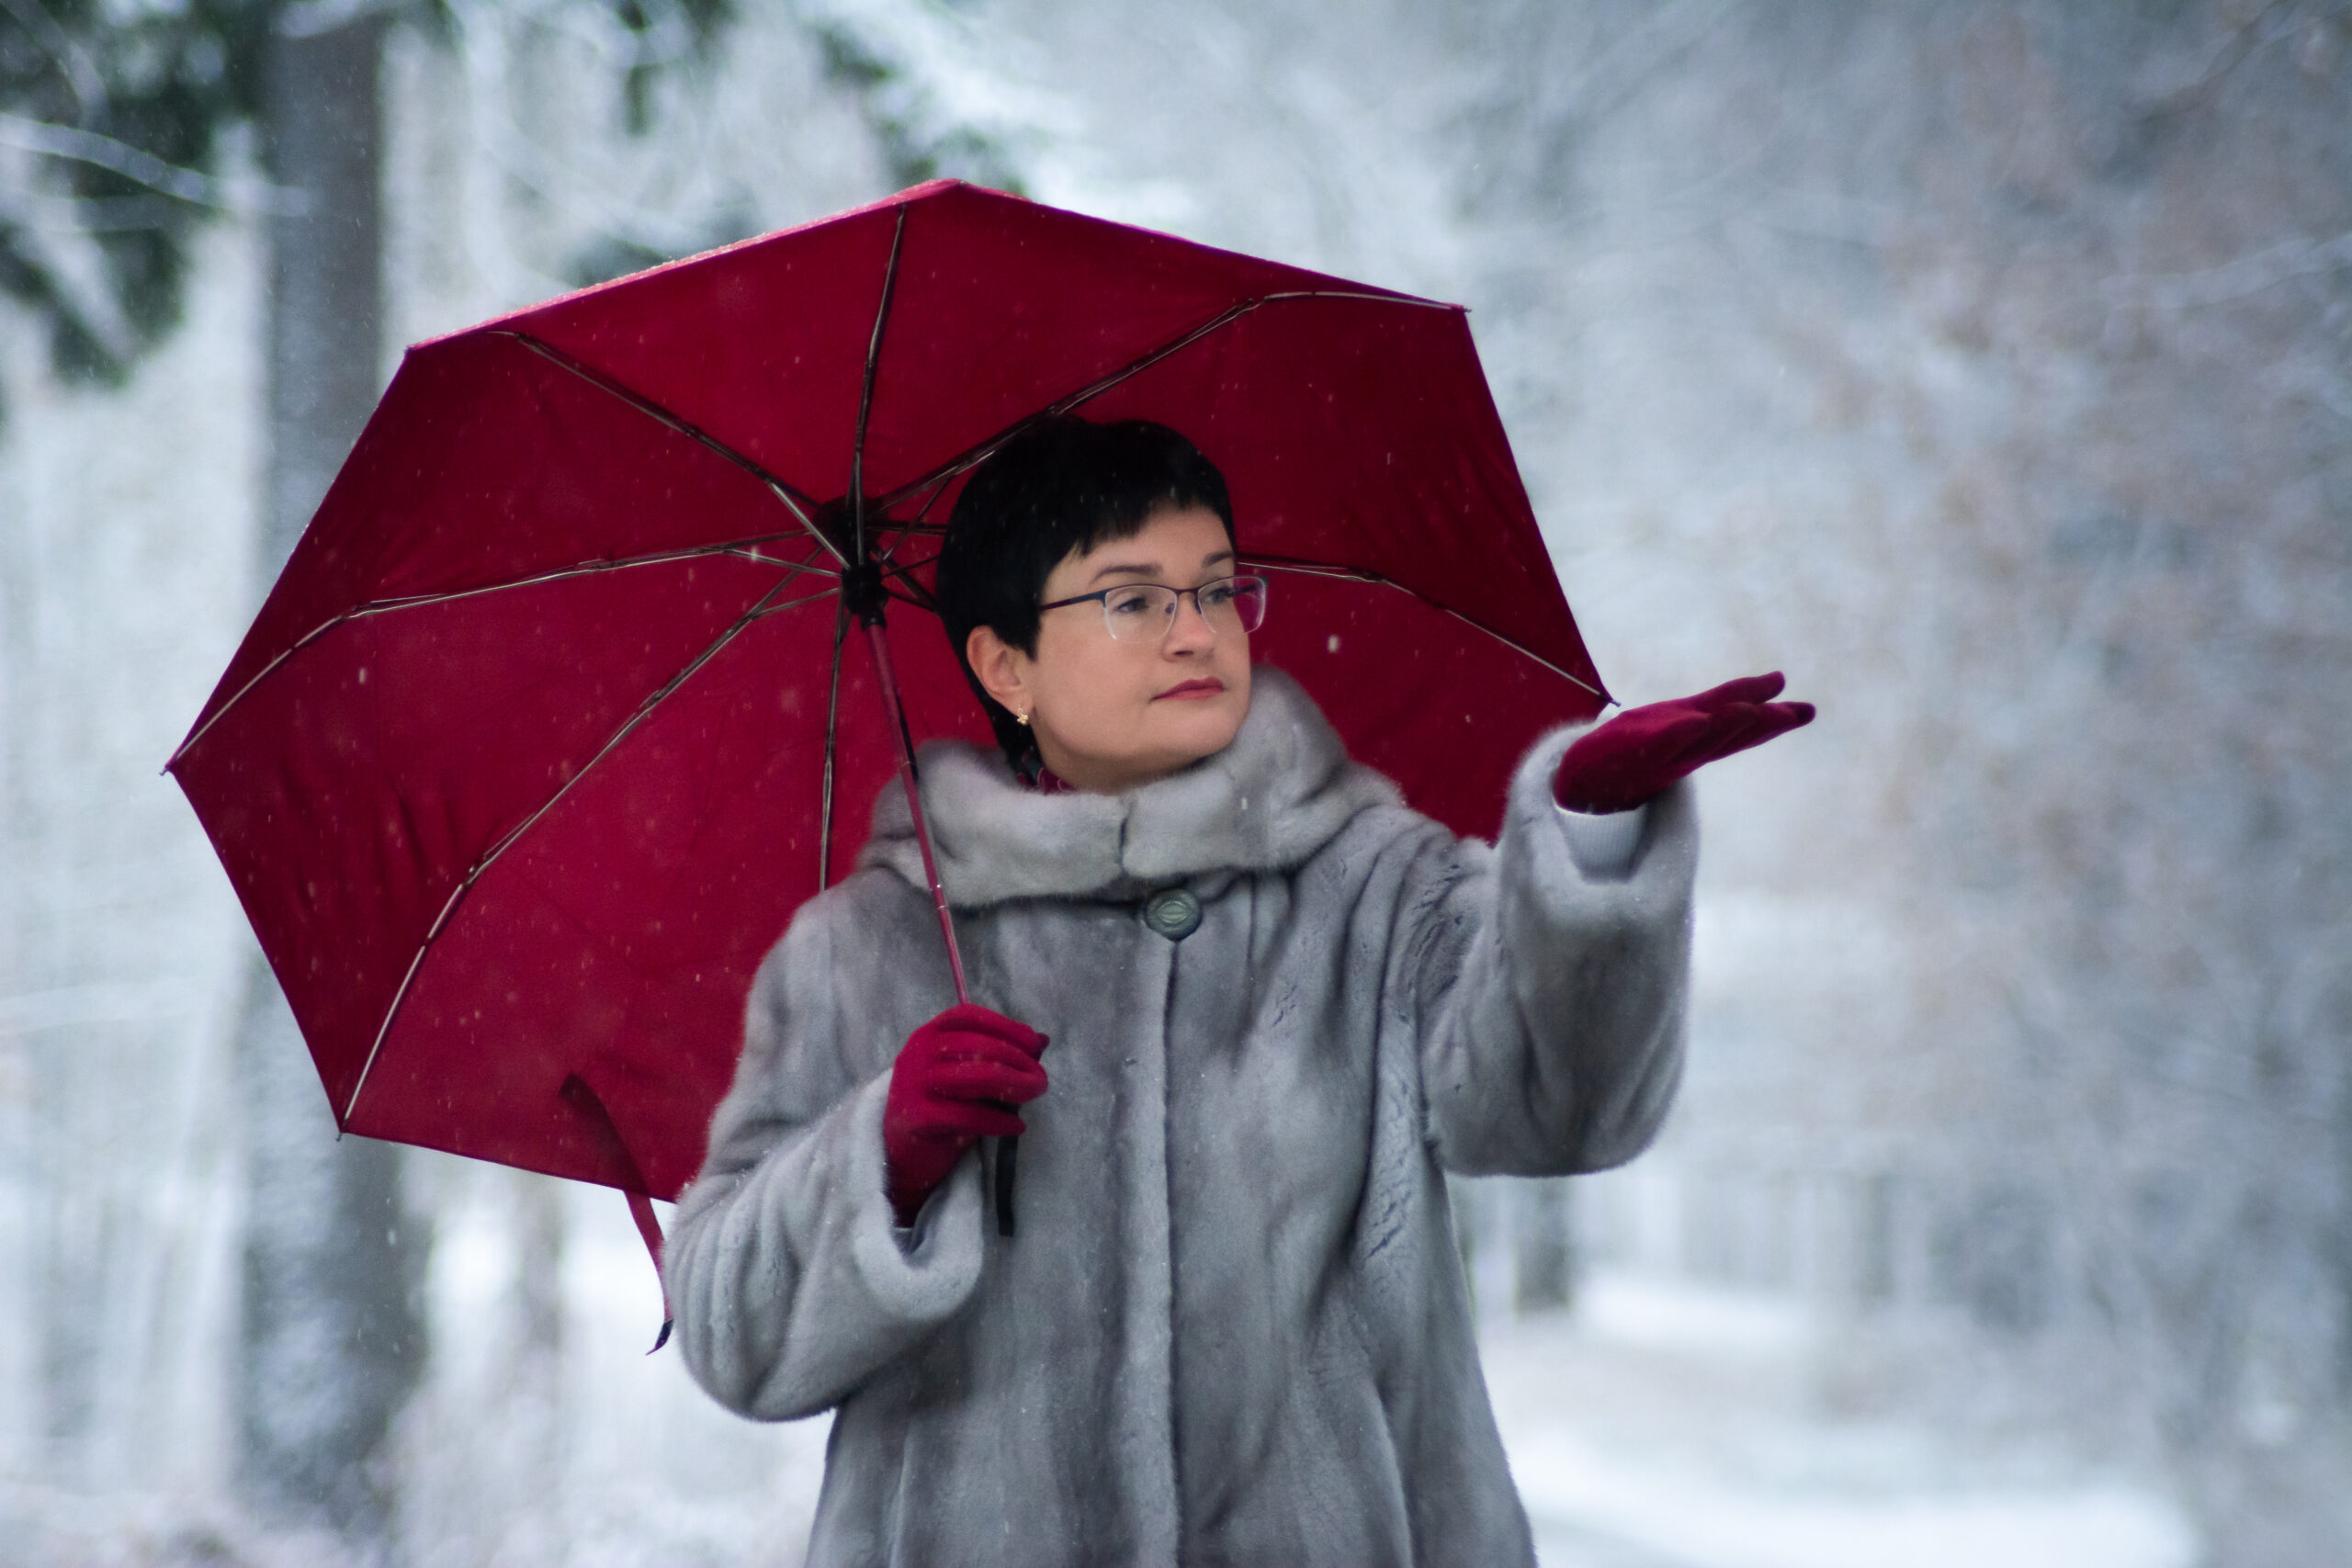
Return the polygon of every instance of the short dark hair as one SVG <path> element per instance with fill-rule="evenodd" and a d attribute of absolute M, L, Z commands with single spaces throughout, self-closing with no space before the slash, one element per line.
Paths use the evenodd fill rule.
<path fill-rule="evenodd" d="M 1160 510 L 1206 507 L 1220 518 L 1230 541 L 1234 536 L 1233 513 L 1225 477 L 1190 440 L 1165 425 L 1141 419 L 1098 423 L 1066 414 L 1040 423 L 1010 440 L 976 468 L 954 507 L 937 561 L 933 592 L 948 637 L 1010 762 L 1025 776 L 1034 777 L 1038 764 L 1031 732 L 981 688 L 965 654 L 970 632 L 983 625 L 1023 651 L 1035 654 L 1044 582 L 1060 561 L 1104 543 L 1132 537 Z"/>

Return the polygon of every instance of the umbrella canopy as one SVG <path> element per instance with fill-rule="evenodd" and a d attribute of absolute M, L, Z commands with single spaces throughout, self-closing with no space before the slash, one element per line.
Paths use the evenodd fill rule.
<path fill-rule="evenodd" d="M 800 902 L 840 875 L 865 835 L 865 806 L 899 761 L 874 665 L 840 607 L 843 565 L 876 558 L 895 600 L 925 603 L 928 561 L 966 472 L 1023 423 L 1052 412 L 1161 420 L 1192 438 L 1228 477 L 1244 559 L 1273 581 L 1272 612 L 1252 651 L 1299 678 L 1362 759 L 1395 776 L 1415 806 L 1463 832 L 1491 833 L 1516 757 L 1544 726 L 1597 713 L 1605 700 L 1540 539 L 1460 310 L 942 181 L 853 212 L 566 297 L 412 349 L 171 768 L 209 832 L 300 1024 L 342 1128 L 669 1198 L 692 1177 L 735 1060 L 751 973 Z M 900 611 L 897 681 L 917 735 L 988 735 L 944 637 Z"/>

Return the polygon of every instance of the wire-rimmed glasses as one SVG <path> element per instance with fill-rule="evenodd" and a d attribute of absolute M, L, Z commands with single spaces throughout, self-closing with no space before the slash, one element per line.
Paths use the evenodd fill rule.
<path fill-rule="evenodd" d="M 1151 643 L 1162 640 L 1174 625 L 1182 599 L 1191 596 L 1197 611 L 1214 632 L 1255 632 L 1264 620 L 1268 592 L 1266 579 L 1254 575 L 1233 575 L 1184 590 L 1155 583 L 1130 583 L 1041 604 L 1040 612 L 1099 600 L 1111 637 L 1121 642 Z"/>

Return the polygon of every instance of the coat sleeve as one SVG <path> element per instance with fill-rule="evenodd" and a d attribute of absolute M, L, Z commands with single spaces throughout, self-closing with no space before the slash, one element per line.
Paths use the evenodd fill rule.
<path fill-rule="evenodd" d="M 1536 746 L 1514 776 L 1503 831 L 1491 852 L 1475 841 L 1444 846 L 1413 903 L 1406 965 L 1419 1028 L 1419 1062 L 1428 1134 L 1444 1168 L 1466 1174 L 1561 1175 L 1600 1169 L 1629 1160 L 1652 1139 L 1671 1101 L 1681 1066 L 1698 831 L 1689 784 L 1678 784 L 1640 809 L 1639 820 L 1576 818 L 1554 804 L 1551 781 L 1574 730 L 1562 730 Z"/>
<path fill-rule="evenodd" d="M 834 1405 L 872 1374 L 917 1346 L 968 1300 L 981 1274 L 982 1202 L 977 1159 L 968 1156 L 927 1203 L 911 1232 L 899 1229 L 885 1193 L 881 1121 L 897 1038 L 840 1005 L 842 987 L 857 984 L 836 962 L 831 934 L 842 906 L 812 903 L 763 964 L 751 992 L 744 1049 L 734 1085 L 715 1115 L 705 1168 L 682 1200 L 664 1258 L 681 1352 L 696 1381 L 721 1404 L 755 1419 L 794 1419 Z"/>

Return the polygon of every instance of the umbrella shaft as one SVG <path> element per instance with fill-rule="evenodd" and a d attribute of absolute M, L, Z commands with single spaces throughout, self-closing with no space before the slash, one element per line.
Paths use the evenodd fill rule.
<path fill-rule="evenodd" d="M 958 1002 L 969 1002 L 966 976 L 948 904 L 937 869 L 922 799 L 912 747 L 895 679 L 884 625 L 879 617 L 865 623 L 887 715 L 899 742 L 899 773 L 907 795 L 925 876 L 931 889 Z M 1015 1232 L 1014 1175 L 1018 1139 L 998 1139 L 995 1190 L 998 1234 L 1010 1238 Z"/>
<path fill-rule="evenodd" d="M 920 792 L 913 750 L 896 682 L 884 625 L 878 619 L 866 626 L 887 715 L 899 740 L 900 778 L 906 792 L 925 876 L 931 890 L 950 966 L 957 1002 L 969 1002 L 966 976 L 948 904 L 937 869 Z"/>

